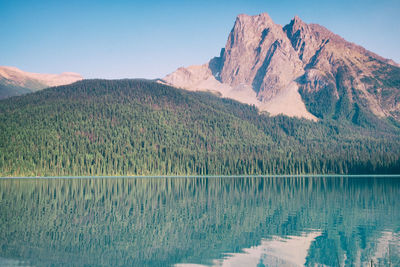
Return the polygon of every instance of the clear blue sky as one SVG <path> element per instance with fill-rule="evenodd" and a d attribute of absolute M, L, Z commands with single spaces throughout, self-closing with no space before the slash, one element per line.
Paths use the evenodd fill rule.
<path fill-rule="evenodd" d="M 219 54 L 220 48 L 224 47 L 228 35 L 238 14 L 243 13 L 254 15 L 264 12 L 268 13 L 277 24 L 286 25 L 296 14 L 307 23 L 318 23 L 343 37 L 387 58 L 400 62 L 400 0 L 334 0 L 328 1 L 306 0 L 302 1 L 294 0 L 231 0 L 227 1 L 191 0 L 147 0 L 140 1 L 130 0 L 95 0 L 91 1 L 79 0 L 0 0 L 0 65 L 15 66 L 25 71 L 47 73 L 58 73 L 66 71 L 78 72 L 86 78 L 153 78 L 162 77 L 179 67 L 205 63 L 212 57 Z"/>

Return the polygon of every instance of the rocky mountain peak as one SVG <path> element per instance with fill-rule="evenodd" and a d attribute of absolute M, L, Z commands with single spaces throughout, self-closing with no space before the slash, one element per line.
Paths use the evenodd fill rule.
<path fill-rule="evenodd" d="M 237 16 L 236 20 L 225 47 L 225 51 L 231 51 L 233 47 L 240 47 L 244 49 L 251 49 L 260 45 L 262 41 L 264 41 L 267 34 L 273 32 L 279 31 L 280 26 L 275 24 L 267 13 L 263 13 L 255 16 L 251 16 L 243 14 Z"/>
<path fill-rule="evenodd" d="M 299 17 L 295 16 L 290 23 L 283 28 L 283 29 L 290 41 L 293 47 L 297 53 L 299 58 L 305 65 L 308 64 L 318 48 L 328 40 L 324 39 L 321 39 L 319 35 L 315 35 L 310 26 L 301 20 Z"/>
<path fill-rule="evenodd" d="M 297 30 L 307 25 L 305 22 L 304 22 L 296 15 L 291 21 L 289 24 L 293 28 Z"/>
<path fill-rule="evenodd" d="M 259 99 L 268 99 L 274 96 L 280 88 L 284 87 L 288 82 L 284 74 L 295 75 L 299 70 L 300 63 L 296 56 L 294 51 L 281 26 L 274 23 L 268 14 L 264 13 L 256 16 L 240 15 L 237 19 L 228 39 L 223 56 L 223 62 L 220 74 L 220 78 L 221 82 L 226 83 L 232 86 L 245 85 L 251 86 L 259 95 Z M 276 89 L 265 91 L 267 87 Z"/>
<path fill-rule="evenodd" d="M 292 36 L 298 35 L 307 31 L 308 31 L 308 25 L 304 22 L 297 16 L 295 16 L 288 25 L 284 26 L 283 30 L 288 36 L 290 40 Z"/>
<path fill-rule="evenodd" d="M 297 15 L 284 27 L 274 23 L 267 13 L 254 16 L 242 14 L 237 17 L 226 44 L 219 57 L 214 58 L 208 63 L 201 66 L 180 69 L 164 78 L 166 83 L 191 90 L 206 90 L 215 91 L 223 97 L 229 97 L 245 103 L 254 104 L 261 110 L 267 111 L 273 115 L 282 114 L 313 119 L 331 116 L 343 116 L 357 120 L 354 116 L 359 116 L 359 109 L 368 110 L 378 117 L 391 116 L 400 120 L 400 90 L 392 88 L 398 83 L 395 77 L 400 71 L 397 64 L 381 57 L 355 44 L 348 42 L 319 24 L 306 24 Z M 385 77 L 395 80 L 388 93 L 382 89 L 388 87 Z"/>
<path fill-rule="evenodd" d="M 252 15 L 243 14 L 239 14 L 236 18 L 235 25 L 238 23 L 247 24 L 251 24 L 257 22 L 269 23 L 273 23 L 273 22 L 270 16 L 266 13 L 260 13 L 262 14 L 251 16 Z"/>

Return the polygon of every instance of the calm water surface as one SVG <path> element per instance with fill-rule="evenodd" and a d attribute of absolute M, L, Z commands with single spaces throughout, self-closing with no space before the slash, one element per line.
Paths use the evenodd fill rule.
<path fill-rule="evenodd" d="M 378 266 L 400 266 L 400 178 L 388 177 L 384 178 L 324 177 L 307 177 L 275 178 L 267 177 L 217 178 L 206 178 L 47 179 L 0 179 L 0 266 L 304 266 L 364 266 L 372 264 Z"/>

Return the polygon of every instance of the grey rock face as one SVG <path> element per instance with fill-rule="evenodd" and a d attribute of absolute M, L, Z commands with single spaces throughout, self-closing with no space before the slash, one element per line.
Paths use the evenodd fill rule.
<path fill-rule="evenodd" d="M 320 117 L 333 116 L 354 116 L 354 107 L 367 110 L 379 117 L 391 116 L 396 119 L 400 118 L 395 110 L 400 111 L 399 103 L 395 104 L 394 98 L 400 100 L 399 88 L 392 88 L 385 83 L 385 77 L 391 79 L 400 79 L 392 76 L 400 74 L 400 70 L 395 62 L 381 57 L 355 44 L 348 42 L 341 37 L 331 32 L 322 26 L 315 24 L 306 24 L 296 17 L 283 28 L 302 62 L 305 73 L 299 80 L 300 91 L 304 98 L 308 98 L 313 106 L 309 107 L 311 112 Z M 382 98 L 382 93 L 393 96 L 386 99 Z M 328 108 L 322 110 L 321 105 Z"/>
<path fill-rule="evenodd" d="M 302 64 L 281 26 L 274 23 L 268 15 L 264 13 L 257 16 L 239 15 L 229 36 L 222 58 L 222 65 L 220 78 L 221 82 L 234 86 L 242 84 L 252 86 L 258 95 L 259 100 L 268 100 L 275 96 L 280 89 L 284 88 L 298 76 L 302 74 Z"/>

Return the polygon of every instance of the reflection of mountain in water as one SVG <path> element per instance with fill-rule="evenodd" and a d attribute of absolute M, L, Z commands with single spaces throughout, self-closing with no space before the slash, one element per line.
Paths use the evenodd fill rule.
<path fill-rule="evenodd" d="M 320 233 L 318 232 L 303 233 L 301 236 L 293 236 L 284 238 L 278 237 L 273 237 L 268 240 L 262 240 L 260 245 L 254 247 L 243 249 L 243 252 L 227 254 L 225 258 L 220 260 L 216 260 L 213 262 L 213 266 L 254 266 L 258 267 L 267 266 L 304 266 L 306 262 L 306 258 L 311 244 Z M 176 267 L 190 267 L 192 264 L 177 264 Z"/>
<path fill-rule="evenodd" d="M 298 256 L 307 265 L 362 264 L 372 259 L 378 263 L 399 262 L 399 238 L 400 205 L 398 199 L 400 191 L 400 181 L 395 178 L 364 179 L 354 178 L 185 178 L 145 179 L 134 179 L 4 180 L 0 181 L 0 258 L 17 259 L 33 265 L 111 265 L 162 266 L 180 263 L 205 264 L 217 264 L 264 250 L 269 257 L 259 258 L 257 263 L 267 264 L 271 260 L 287 260 L 279 250 L 279 246 L 294 246 L 297 241 L 308 240 L 306 258 Z"/>
<path fill-rule="evenodd" d="M 262 240 L 260 245 L 249 248 L 244 248 L 242 252 L 238 253 L 227 253 L 223 259 L 213 260 L 212 266 L 228 267 L 241 266 L 252 266 L 256 267 L 275 266 L 284 266 L 288 267 L 303 266 L 314 266 L 314 264 L 320 265 L 320 262 L 311 262 L 307 261 L 310 249 L 316 238 L 320 236 L 322 232 L 310 232 L 297 236 L 289 236 L 284 238 L 275 236 L 269 239 Z M 391 264 L 393 259 L 398 256 L 390 255 L 390 251 L 396 255 L 400 253 L 400 238 L 399 234 L 394 234 L 390 232 L 384 232 L 381 238 L 374 244 L 368 248 L 374 251 L 373 256 L 367 261 L 361 259 L 362 251 L 357 251 L 357 256 L 356 261 L 350 263 L 355 266 L 369 266 L 371 263 L 376 266 Z M 341 262 L 333 261 L 325 264 L 330 265 L 345 266 L 350 264 L 347 260 L 346 254 L 344 254 Z M 175 267 L 204 267 L 207 265 L 189 264 L 176 264 Z"/>

